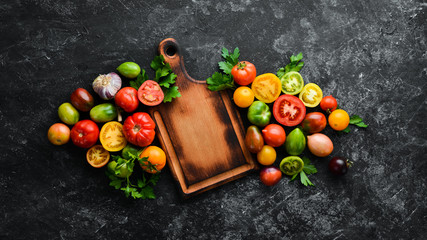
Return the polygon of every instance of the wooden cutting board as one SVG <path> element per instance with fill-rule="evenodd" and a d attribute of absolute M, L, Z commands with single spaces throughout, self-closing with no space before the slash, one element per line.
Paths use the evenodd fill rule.
<path fill-rule="evenodd" d="M 156 133 L 161 145 L 166 152 L 168 165 L 181 190 L 183 197 L 187 198 L 243 176 L 258 167 L 253 157 L 244 144 L 245 131 L 239 113 L 226 92 L 213 92 L 208 89 L 205 81 L 196 80 L 190 77 L 185 69 L 182 54 L 176 40 L 168 37 L 159 44 L 159 52 L 165 57 L 165 62 L 169 63 L 173 71 L 177 75 L 176 83 L 182 96 L 174 99 L 171 103 L 162 104 L 155 108 L 150 109 L 150 113 L 157 126 Z"/>

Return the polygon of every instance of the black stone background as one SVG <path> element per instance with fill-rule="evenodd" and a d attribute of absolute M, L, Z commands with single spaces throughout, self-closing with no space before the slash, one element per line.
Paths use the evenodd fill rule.
<path fill-rule="evenodd" d="M 99 1 L 13 0 L 0 3 L 0 120 L 1 124 L 0 197 L 0 239 L 307 239 L 425 239 L 427 234 L 426 173 L 426 84 L 427 76 L 426 17 L 427 3 L 423 0 L 372 0 L 368 1 L 304 0 L 265 1 L 261 0 L 227 1 L 149 1 L 135 0 Z M 265 187 L 259 180 L 257 172 L 185 201 L 180 199 L 178 189 L 167 166 L 155 190 L 157 200 L 132 200 L 110 187 L 103 170 L 94 169 L 85 162 L 85 151 L 70 144 L 58 147 L 50 144 L 46 136 L 49 125 L 60 121 L 56 110 L 61 103 L 68 101 L 72 90 L 82 86 L 92 92 L 91 83 L 98 74 L 112 72 L 123 61 L 135 61 L 153 77 L 149 64 L 157 52 L 157 44 L 166 37 L 176 38 L 180 43 L 189 75 L 204 80 L 218 70 L 217 62 L 221 60 L 220 50 L 223 46 L 229 49 L 240 48 L 241 58 L 254 63 L 259 73 L 273 72 L 285 65 L 292 54 L 304 53 L 305 65 L 301 72 L 305 81 L 317 83 L 326 95 L 332 94 L 338 99 L 340 107 L 363 118 L 369 126 L 366 130 L 352 127 L 350 134 L 338 134 L 329 129 L 324 131 L 335 142 L 333 154 L 352 158 L 355 165 L 345 177 L 335 178 L 328 173 L 327 164 L 331 156 L 321 159 L 306 152 L 319 171 L 309 179 L 317 186 L 308 188 L 285 177 L 275 187 Z M 279 157 L 284 157 L 284 150 L 279 148 Z"/>

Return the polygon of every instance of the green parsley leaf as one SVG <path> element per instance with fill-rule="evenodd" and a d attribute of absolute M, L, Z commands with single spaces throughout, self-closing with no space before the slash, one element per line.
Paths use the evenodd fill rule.
<path fill-rule="evenodd" d="M 287 73 L 291 71 L 296 71 L 296 72 L 300 71 L 303 66 L 304 66 L 304 62 L 301 61 L 303 57 L 303 55 L 301 52 L 296 56 L 292 55 L 290 58 L 290 63 L 285 66 L 284 68 L 281 68 L 278 70 L 276 75 L 280 78 Z"/>
<path fill-rule="evenodd" d="M 312 184 L 312 183 L 308 178 L 304 171 L 301 171 L 300 174 L 300 180 L 303 185 L 308 186 L 314 186 L 314 184 Z"/>
<path fill-rule="evenodd" d="M 366 128 L 369 126 L 367 125 L 363 122 L 363 120 L 360 116 L 356 115 L 352 115 L 350 118 L 350 120 L 349 124 L 355 125 L 359 127 Z M 347 129 L 342 130 L 342 132 L 347 133 L 349 133 L 351 131 L 349 127 L 345 128 Z"/>
<path fill-rule="evenodd" d="M 304 163 L 303 171 L 307 174 L 309 175 L 312 174 L 317 173 L 317 171 L 316 167 L 312 164 L 311 164 L 310 160 L 306 157 L 303 157 L 302 159 Z"/>
<path fill-rule="evenodd" d="M 166 89 L 166 92 L 164 94 L 164 98 L 163 102 L 171 102 L 174 98 L 181 97 L 181 94 L 178 90 L 178 86 L 173 86 L 171 87 Z"/>
<path fill-rule="evenodd" d="M 349 127 L 347 126 L 344 130 L 340 131 L 344 133 L 349 133 L 351 131 Z"/>
<path fill-rule="evenodd" d="M 224 90 L 230 88 L 232 89 L 235 88 L 234 82 L 231 76 L 232 75 L 225 75 L 219 72 L 215 72 L 212 76 L 207 79 L 208 89 L 212 91 L 219 91 Z"/>
<path fill-rule="evenodd" d="M 175 80 L 177 76 L 176 74 L 172 73 L 170 74 L 169 74 L 159 82 L 159 85 L 163 87 L 168 88 L 177 81 Z"/>
<path fill-rule="evenodd" d="M 293 175 L 290 181 L 290 182 L 294 180 L 295 178 L 296 180 L 296 177 L 300 174 L 298 173 L 297 173 Z"/>
<path fill-rule="evenodd" d="M 137 91 L 141 85 L 147 80 L 149 79 L 147 74 L 146 73 L 144 69 L 141 69 L 141 73 L 137 76 L 136 80 L 131 81 L 129 82 L 131 87 L 135 88 Z"/>
<path fill-rule="evenodd" d="M 211 91 L 219 91 L 227 89 L 236 89 L 234 82 L 231 72 L 232 69 L 239 61 L 240 52 L 238 48 L 235 48 L 234 52 L 231 53 L 223 46 L 221 55 L 225 61 L 218 62 L 219 68 L 223 72 L 216 72 L 210 77 L 206 80 L 208 87 Z"/>
<path fill-rule="evenodd" d="M 125 180 L 119 179 L 115 179 L 117 180 L 112 180 L 109 185 L 110 186 L 114 187 L 116 189 L 120 189 L 122 184 L 124 181 Z"/>

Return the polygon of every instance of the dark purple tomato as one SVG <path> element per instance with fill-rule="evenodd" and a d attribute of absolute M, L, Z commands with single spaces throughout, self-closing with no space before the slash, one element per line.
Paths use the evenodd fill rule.
<path fill-rule="evenodd" d="M 329 170 L 334 174 L 339 176 L 347 173 L 349 167 L 351 167 L 352 163 L 352 162 L 342 157 L 335 157 L 331 159 L 328 166 L 329 166 Z"/>
<path fill-rule="evenodd" d="M 260 172 L 260 178 L 261 182 L 267 186 L 272 186 L 278 183 L 280 180 L 282 176 L 282 174 L 280 170 L 278 168 L 274 167 L 264 167 Z"/>
<path fill-rule="evenodd" d="M 86 90 L 82 88 L 77 88 L 71 95 L 71 102 L 74 107 L 80 111 L 84 112 L 88 112 L 94 105 L 94 100 L 91 94 Z"/>

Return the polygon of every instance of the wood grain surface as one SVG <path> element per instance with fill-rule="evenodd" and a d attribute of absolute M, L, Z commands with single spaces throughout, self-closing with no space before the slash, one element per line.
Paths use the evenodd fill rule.
<path fill-rule="evenodd" d="M 246 174 L 258 166 L 244 144 L 244 137 L 245 131 L 239 114 L 226 91 L 216 92 L 208 90 L 205 81 L 196 80 L 190 77 L 185 69 L 178 43 L 175 39 L 169 38 L 162 41 L 159 45 L 159 52 L 165 57 L 165 62 L 169 63 L 174 72 L 177 76 L 176 83 L 182 96 L 174 99 L 172 103 L 162 104 L 150 112 L 157 126 L 157 135 L 167 155 L 168 164 L 175 179 L 178 183 L 185 198 L 202 192 L 242 176 Z"/>

